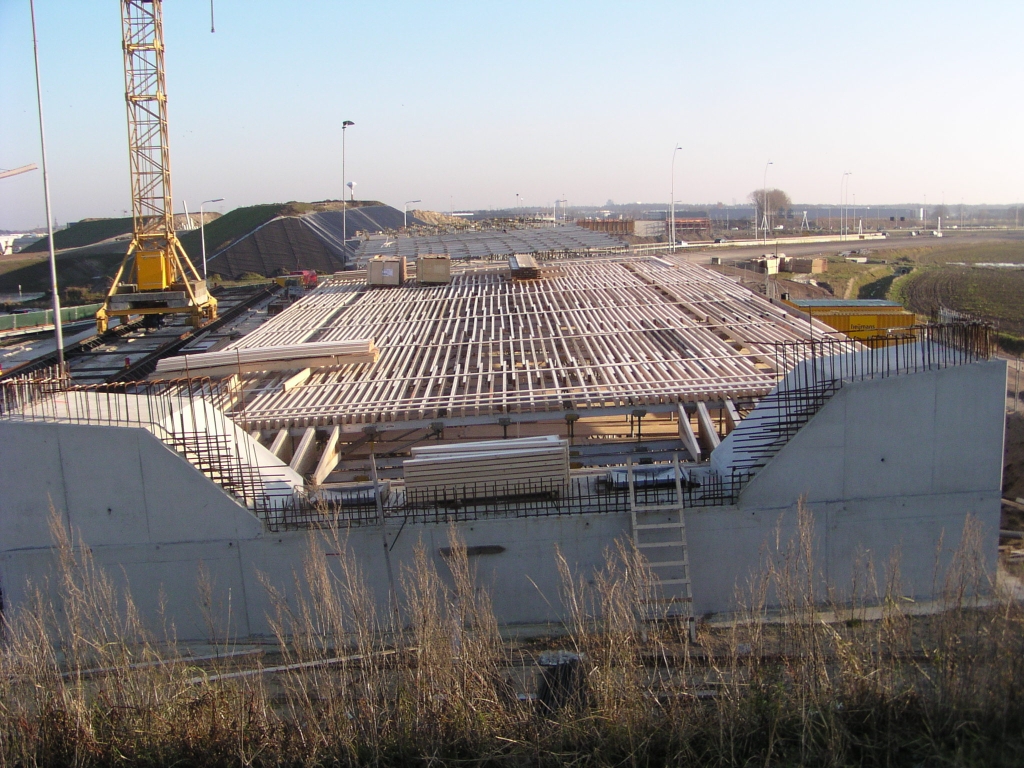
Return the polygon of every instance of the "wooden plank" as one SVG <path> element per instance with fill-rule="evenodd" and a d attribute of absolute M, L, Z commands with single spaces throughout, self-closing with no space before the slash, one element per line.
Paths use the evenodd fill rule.
<path fill-rule="evenodd" d="M 282 384 L 282 391 L 287 393 L 295 389 L 308 381 L 312 373 L 312 368 L 307 367 L 286 379 Z"/>

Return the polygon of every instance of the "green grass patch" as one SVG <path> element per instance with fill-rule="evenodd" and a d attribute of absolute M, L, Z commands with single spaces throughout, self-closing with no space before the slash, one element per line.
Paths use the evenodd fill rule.
<path fill-rule="evenodd" d="M 998 332 L 994 334 L 995 341 L 998 347 L 1008 353 L 1017 356 L 1024 355 L 1024 338 L 1011 334 Z"/>
<path fill-rule="evenodd" d="M 281 215 L 299 215 L 315 209 L 314 205 L 303 203 L 292 202 L 288 203 L 263 204 L 236 209 L 205 225 L 206 250 L 208 258 L 258 227 Z M 201 231 L 197 229 L 182 235 L 179 239 L 189 257 L 198 268 L 202 258 Z"/>
<path fill-rule="evenodd" d="M 117 236 L 131 233 L 133 229 L 133 220 L 130 216 L 126 218 L 100 219 L 88 220 L 75 223 L 65 229 L 54 233 L 54 246 L 57 250 L 90 245 Z M 48 252 L 48 238 L 44 237 L 21 251 L 24 252 Z"/>
<path fill-rule="evenodd" d="M 896 278 L 895 273 L 891 273 L 864 284 L 860 285 L 858 289 L 858 299 L 886 299 L 893 283 Z"/>
<path fill-rule="evenodd" d="M 98 291 L 105 288 L 121 262 L 123 255 L 118 253 L 80 255 L 73 253 L 56 256 L 58 284 L 62 290 L 70 286 L 81 286 L 88 290 Z M 24 292 L 48 291 L 50 287 L 49 259 L 40 259 L 29 262 L 19 262 L 15 268 L 0 273 L 0 290 L 7 292 L 17 292 L 19 284 Z"/>
<path fill-rule="evenodd" d="M 1024 303 L 1021 299 L 1024 294 L 1024 270 L 943 265 L 935 266 L 914 272 L 900 287 L 899 296 L 903 304 L 916 313 L 927 314 L 941 307 L 957 310 L 993 323 L 1000 332 L 1024 337 Z"/>

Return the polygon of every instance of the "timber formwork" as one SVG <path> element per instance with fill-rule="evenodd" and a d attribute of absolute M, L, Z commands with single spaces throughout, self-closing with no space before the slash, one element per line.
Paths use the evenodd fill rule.
<path fill-rule="evenodd" d="M 361 424 L 524 414 L 556 419 L 559 411 L 578 411 L 600 416 L 600 411 L 698 401 L 760 397 L 777 381 L 774 344 L 808 338 L 813 327 L 724 277 L 681 260 L 629 258 L 546 263 L 543 280 L 513 281 L 507 268 L 457 270 L 450 285 L 425 286 L 412 283 L 396 288 L 368 288 L 360 275 L 338 276 L 228 349 L 373 338 L 381 353 L 378 362 L 337 371 L 314 371 L 301 387 L 283 387 L 290 374 L 242 374 L 245 396 L 235 413 L 252 429 Z M 812 331 L 820 336 L 829 329 L 815 324 Z"/>

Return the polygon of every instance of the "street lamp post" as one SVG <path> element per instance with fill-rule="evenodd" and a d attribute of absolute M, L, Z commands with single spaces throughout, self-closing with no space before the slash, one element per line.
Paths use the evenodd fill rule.
<path fill-rule="evenodd" d="M 841 238 L 845 239 L 844 222 L 844 217 L 845 211 L 843 193 L 844 185 L 846 182 L 847 176 L 852 175 L 850 172 L 844 172 L 841 177 L 839 206 L 840 224 L 839 229 Z"/>
<path fill-rule="evenodd" d="M 40 72 L 34 8 L 34 2 L 30 1 L 30 11 L 33 42 L 38 117 L 43 177 L 45 211 L 47 220 L 47 235 L 56 349 L 60 374 L 64 374 L 65 359 L 61 311 L 56 269 L 53 224 L 46 149 Z"/>
<path fill-rule="evenodd" d="M 207 278 L 207 262 L 205 240 L 205 229 L 204 206 L 208 203 L 214 203 L 224 201 L 223 197 L 214 199 L 203 201 L 200 206 L 201 249 L 203 268 L 203 276 L 204 282 Z"/>
<path fill-rule="evenodd" d="M 342 156 L 342 169 L 343 193 L 342 197 L 343 207 L 343 247 L 347 249 L 347 202 L 345 198 L 346 168 L 345 170 L 346 157 L 346 153 L 345 149 L 346 145 L 345 139 L 346 135 L 346 129 L 355 123 L 349 120 L 344 120 L 342 126 L 343 139 Z"/>
<path fill-rule="evenodd" d="M 670 245 L 674 251 L 676 241 L 675 236 L 676 232 L 675 219 L 675 206 L 674 183 L 675 178 L 674 171 L 674 165 L 677 151 L 682 148 L 677 144 L 674 149 L 672 154 L 671 169 L 671 186 L 670 209 Z"/>
<path fill-rule="evenodd" d="M 768 203 L 766 181 L 766 177 L 768 166 L 772 165 L 773 161 L 768 161 L 765 166 L 763 176 L 763 188 L 762 192 L 763 196 L 762 202 L 763 208 L 763 219 L 762 223 L 764 230 L 764 238 L 766 244 L 767 242 L 768 229 L 770 226 L 770 222 L 768 218 Z"/>
<path fill-rule="evenodd" d="M 411 203 L 417 203 L 422 201 L 420 200 L 411 200 L 405 202 L 404 206 L 403 223 L 403 227 L 407 229 L 407 221 L 408 205 Z"/>

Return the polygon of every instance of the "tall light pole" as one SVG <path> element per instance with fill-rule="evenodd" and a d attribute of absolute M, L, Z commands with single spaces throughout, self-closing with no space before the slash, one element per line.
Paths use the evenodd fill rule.
<path fill-rule="evenodd" d="M 846 213 L 846 235 L 848 236 L 850 232 L 850 189 L 849 184 L 850 178 L 847 178 L 846 183 L 846 195 L 845 199 Z M 848 172 L 847 176 L 852 178 L 853 172 Z"/>
<path fill-rule="evenodd" d="M 60 303 L 57 280 L 53 231 L 53 223 L 46 151 L 39 62 L 34 9 L 34 0 L 30 0 L 30 7 L 37 94 L 37 99 L 43 178 L 45 209 L 47 221 L 48 245 L 55 332 L 55 340 L 60 371 L 62 375 L 64 371 L 64 350 Z"/>
<path fill-rule="evenodd" d="M 200 206 L 201 249 L 203 268 L 203 276 L 204 282 L 207 278 L 207 262 L 205 240 L 205 229 L 204 206 L 208 203 L 214 203 L 224 201 L 223 197 L 214 199 L 203 201 Z"/>
<path fill-rule="evenodd" d="M 773 161 L 768 161 L 765 166 L 763 176 L 763 197 L 762 199 L 763 213 L 764 240 L 766 244 L 767 242 L 768 227 L 771 225 L 768 219 L 768 203 L 766 181 L 766 177 L 768 166 L 772 165 Z"/>
<path fill-rule="evenodd" d="M 853 175 L 849 172 L 844 172 L 841 177 L 840 190 L 840 196 L 839 205 L 840 225 L 839 227 L 841 238 L 844 236 L 844 212 L 845 214 L 843 191 L 848 175 Z"/>
<path fill-rule="evenodd" d="M 674 165 L 677 151 L 682 148 L 677 144 L 674 149 L 672 154 L 671 169 L 671 186 L 670 209 L 670 243 L 673 251 L 675 247 L 675 206 L 674 183 L 675 178 L 674 171 Z"/>
<path fill-rule="evenodd" d="M 407 229 L 407 221 L 408 205 L 411 203 L 417 203 L 422 201 L 420 200 L 411 200 L 405 202 L 404 207 L 403 223 L 403 227 Z"/>
<path fill-rule="evenodd" d="M 346 174 L 345 164 L 346 160 L 345 142 L 346 130 L 348 127 L 354 125 L 354 121 L 344 120 L 342 126 L 343 139 L 342 156 L 343 206 L 343 246 L 346 250 L 346 260 L 347 258 L 347 202 L 345 198 Z"/>

